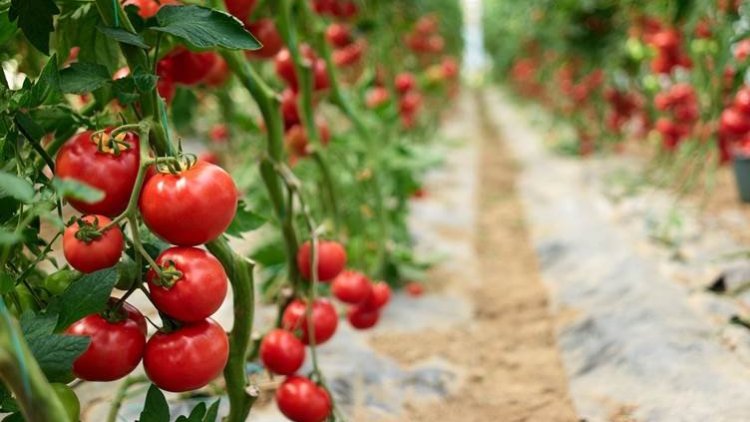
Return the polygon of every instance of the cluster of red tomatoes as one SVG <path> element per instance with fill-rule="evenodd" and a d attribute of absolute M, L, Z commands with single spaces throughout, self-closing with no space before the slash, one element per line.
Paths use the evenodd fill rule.
<path fill-rule="evenodd" d="M 331 414 L 332 406 L 329 393 L 309 378 L 297 374 L 305 360 L 305 346 L 323 344 L 332 338 L 338 326 L 338 315 L 335 307 L 328 299 L 317 298 L 310 304 L 307 300 L 295 299 L 288 304 L 283 313 L 281 327 L 266 334 L 261 343 L 260 350 L 261 361 L 270 372 L 287 377 L 276 392 L 277 405 L 283 414 L 294 422 L 322 422 Z M 371 328 L 377 323 L 381 311 L 390 300 L 390 287 L 384 282 L 373 283 L 362 273 L 346 270 L 346 252 L 339 243 L 332 241 L 318 241 L 317 246 L 318 264 L 315 270 L 317 279 L 324 283 L 330 283 L 333 296 L 349 305 L 348 318 L 351 325 L 357 329 Z M 307 242 L 298 250 L 297 265 L 302 277 L 310 281 L 312 277 L 312 258 L 311 243 Z"/>
<path fill-rule="evenodd" d="M 141 187 L 137 183 L 143 155 L 136 135 L 122 133 L 111 136 L 109 130 L 80 133 L 65 143 L 56 156 L 56 172 L 58 177 L 82 182 L 103 192 L 102 200 L 90 204 L 69 197 L 69 204 L 84 214 L 66 228 L 63 237 L 63 252 L 70 266 L 84 273 L 89 273 L 116 265 L 122 257 L 125 243 L 119 219 L 127 212 L 136 188 L 138 214 L 153 234 L 173 245 L 158 256 L 146 275 L 149 297 L 165 320 L 165 326 L 147 340 L 146 320 L 140 312 L 125 301 L 113 298 L 104 312 L 87 316 L 71 325 L 66 334 L 91 337 L 90 347 L 73 363 L 74 374 L 81 379 L 93 381 L 109 381 L 118 379 L 130 373 L 142 359 L 147 374 L 154 384 L 167 391 L 188 391 L 204 386 L 220 374 L 228 358 L 228 341 L 225 331 L 209 317 L 220 307 L 227 293 L 228 281 L 222 266 L 214 256 L 197 246 L 214 240 L 224 232 L 234 218 L 238 199 L 238 191 L 230 175 L 218 166 L 200 161 L 186 161 L 168 171 L 154 166 L 148 169 Z"/>
<path fill-rule="evenodd" d="M 644 33 L 643 38 L 645 42 L 655 48 L 657 53 L 655 58 L 651 61 L 651 68 L 654 73 L 661 74 L 670 74 L 675 67 L 691 68 L 692 62 L 682 48 L 683 41 L 681 32 L 675 28 L 663 28 L 661 24 L 658 20 L 648 19 L 644 27 Z"/>
<path fill-rule="evenodd" d="M 437 54 L 442 52 L 445 46 L 445 41 L 438 32 L 439 21 L 437 15 L 428 15 L 420 18 L 415 24 L 411 32 L 406 35 L 404 40 L 407 46 L 414 52 L 418 54 Z"/>
<path fill-rule="evenodd" d="M 353 67 L 360 62 L 367 45 L 365 38 L 354 39 L 348 25 L 344 23 L 332 23 L 326 30 L 326 40 L 334 49 L 332 56 L 333 61 L 336 66 L 342 69 Z"/>
<path fill-rule="evenodd" d="M 723 110 L 720 120 L 719 133 L 723 142 L 727 143 L 727 148 L 732 144 L 735 152 L 746 156 L 750 156 L 750 87 L 744 85 L 735 95 L 730 104 Z"/>
<path fill-rule="evenodd" d="M 696 93 L 691 85 L 684 83 L 673 84 L 668 90 L 658 93 L 653 101 L 656 108 L 666 114 L 659 118 L 656 123 L 656 129 L 662 137 L 662 142 L 663 148 L 667 151 L 674 151 L 682 140 L 691 133 L 694 125 L 697 121 L 699 117 L 699 111 Z"/>

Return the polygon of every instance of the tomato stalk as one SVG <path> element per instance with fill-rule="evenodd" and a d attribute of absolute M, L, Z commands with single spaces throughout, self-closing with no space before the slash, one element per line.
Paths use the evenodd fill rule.
<path fill-rule="evenodd" d="M 47 380 L 30 350 L 17 323 L 11 318 L 9 310 L 0 296 L 0 378 L 3 382 L 13 393 L 20 406 L 24 419 L 30 422 L 65 421 L 69 420 L 67 413 L 62 403 Z"/>
<path fill-rule="evenodd" d="M 225 421 L 234 422 L 242 422 L 246 420 L 254 403 L 258 397 L 257 388 L 251 388 L 246 372 L 246 361 L 250 350 L 252 329 L 254 316 L 254 291 L 253 272 L 254 264 L 233 252 L 224 236 L 206 244 L 207 249 L 219 260 L 226 271 L 233 289 L 233 308 L 234 318 L 233 327 L 229 335 L 229 357 L 224 370 L 224 374 L 230 406 L 230 411 Z"/>
<path fill-rule="evenodd" d="M 298 242 L 292 219 L 293 213 L 285 203 L 284 194 L 281 187 L 281 181 L 275 171 L 273 163 L 283 161 L 283 124 L 279 107 L 280 103 L 274 91 L 269 87 L 249 64 L 241 53 L 235 52 L 223 51 L 222 55 L 232 72 L 238 77 L 260 108 L 268 133 L 267 137 L 266 156 L 261 159 L 260 168 L 261 176 L 268 192 L 277 218 L 281 226 L 287 255 L 288 278 L 295 287 L 299 282 L 299 275 L 295 259 L 298 247 Z"/>

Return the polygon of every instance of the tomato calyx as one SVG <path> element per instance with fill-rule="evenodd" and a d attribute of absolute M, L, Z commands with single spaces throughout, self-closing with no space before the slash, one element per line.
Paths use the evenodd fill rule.
<path fill-rule="evenodd" d="M 109 307 L 100 313 L 101 317 L 111 324 L 115 324 L 124 321 L 128 318 L 128 314 L 121 304 L 125 301 L 118 300 L 115 304 Z"/>
<path fill-rule="evenodd" d="M 151 281 L 156 285 L 164 288 L 168 290 L 173 287 L 175 283 L 183 277 L 183 273 L 177 269 L 175 263 L 170 260 L 164 265 L 160 266 L 156 272 L 157 276 Z"/>
<path fill-rule="evenodd" d="M 198 162 L 198 158 L 195 154 L 187 153 L 181 153 L 176 157 L 161 157 L 155 160 L 155 164 L 156 170 L 160 173 L 168 173 L 174 175 L 176 175 L 193 167 Z"/>
<path fill-rule="evenodd" d="M 119 156 L 124 151 L 130 150 L 132 147 L 126 140 L 126 133 L 119 133 L 113 136 L 104 131 L 98 131 L 93 133 L 90 139 L 97 147 L 98 152 L 102 153 L 111 154 L 115 156 Z"/>
<path fill-rule="evenodd" d="M 69 225 L 75 224 L 79 227 L 75 234 L 75 238 L 84 242 L 87 244 L 99 239 L 103 236 L 103 231 L 100 230 L 98 217 L 94 216 L 94 220 L 90 222 L 81 217 L 76 218 L 72 218 Z"/>

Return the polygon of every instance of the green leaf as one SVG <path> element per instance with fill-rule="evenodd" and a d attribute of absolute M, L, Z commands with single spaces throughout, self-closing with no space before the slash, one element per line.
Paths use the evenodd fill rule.
<path fill-rule="evenodd" d="M 215 422 L 218 418 L 218 413 L 219 409 L 220 399 L 218 399 L 210 405 L 206 414 L 203 420 L 203 422 Z"/>
<path fill-rule="evenodd" d="M 0 13 L 0 45 L 2 45 L 9 41 L 15 34 L 18 28 L 14 23 L 10 21 L 8 11 Z"/>
<path fill-rule="evenodd" d="M 31 351 L 42 370 L 50 381 L 61 381 L 68 377 L 71 372 L 73 362 L 80 354 L 84 352 L 90 343 L 90 339 L 86 337 L 53 334 L 58 321 L 58 315 L 54 313 L 46 313 L 35 315 L 29 311 L 21 315 L 20 323 L 21 329 Z"/>
<path fill-rule="evenodd" d="M 51 183 L 57 194 L 61 197 L 82 201 L 88 203 L 94 203 L 100 200 L 104 197 L 104 193 L 101 191 L 88 185 L 73 179 L 64 179 L 54 178 Z"/>
<path fill-rule="evenodd" d="M 200 402 L 195 406 L 187 417 L 183 415 L 179 416 L 176 420 L 176 422 L 203 422 L 206 411 L 206 405 L 204 402 Z"/>
<path fill-rule="evenodd" d="M 33 200 L 34 192 L 33 186 L 27 181 L 15 175 L 6 172 L 0 171 L 0 197 L 11 197 L 28 204 Z"/>
<path fill-rule="evenodd" d="M 10 21 L 16 21 L 26 37 L 32 45 L 44 54 L 49 54 L 49 43 L 50 33 L 54 31 L 53 17 L 61 12 L 52 0 L 11 0 L 11 6 L 9 12 L 9 17 Z"/>
<path fill-rule="evenodd" d="M 102 311 L 105 307 L 116 282 L 119 277 L 115 268 L 108 268 L 93 273 L 87 274 L 71 284 L 62 294 L 59 298 L 57 304 L 60 309 L 59 314 L 60 314 L 57 326 L 58 331 L 66 328 L 72 323 L 88 315 Z"/>
<path fill-rule="evenodd" d="M 48 60 L 39 77 L 34 84 L 31 90 L 30 100 L 31 104 L 28 107 L 36 107 L 47 102 L 50 100 L 58 98 L 61 92 L 60 89 L 60 81 L 56 56 L 54 53 L 51 58 Z"/>
<path fill-rule="evenodd" d="M 98 25 L 97 28 L 103 34 L 112 39 L 121 43 L 130 45 L 145 49 L 150 49 L 149 45 L 146 44 L 144 40 L 140 35 L 132 33 L 124 29 L 120 28 L 111 28 Z"/>
<path fill-rule="evenodd" d="M 240 200 L 235 216 L 230 225 L 225 232 L 229 235 L 237 237 L 241 237 L 242 233 L 254 230 L 260 227 L 268 221 L 266 219 L 247 208 L 245 202 Z"/>
<path fill-rule="evenodd" d="M 183 40 L 196 48 L 205 48 L 224 47 L 230 49 L 236 49 L 253 50 L 258 49 L 262 46 L 250 33 L 246 31 L 243 24 L 231 15 L 220 11 L 200 6 L 191 5 L 189 6 L 166 6 L 161 8 L 156 16 L 159 26 L 151 27 L 150 29 L 171 34 Z"/>
<path fill-rule="evenodd" d="M 75 93 L 80 94 L 93 91 L 101 87 L 111 81 L 111 76 L 105 66 L 93 63 L 77 62 L 60 71 L 60 78 L 61 88 L 64 93 Z"/>
<path fill-rule="evenodd" d="M 144 407 L 137 422 L 170 422 L 170 414 L 168 405 L 166 399 L 161 391 L 156 386 L 152 384 L 148 390 L 144 406 Z"/>
<path fill-rule="evenodd" d="M 110 73 L 114 73 L 118 68 L 121 55 L 118 43 L 111 38 L 101 36 L 96 29 L 101 23 L 101 18 L 94 2 L 65 1 L 60 3 L 62 12 L 57 22 L 57 28 L 53 35 L 56 49 L 59 55 L 58 61 L 63 61 L 67 59 L 67 54 L 72 47 L 79 47 L 78 61 L 82 62 L 95 63 L 105 66 Z"/>

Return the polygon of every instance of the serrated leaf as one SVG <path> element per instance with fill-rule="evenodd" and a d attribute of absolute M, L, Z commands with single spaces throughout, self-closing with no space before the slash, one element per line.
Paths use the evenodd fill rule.
<path fill-rule="evenodd" d="M 118 276 L 117 272 L 115 268 L 108 268 L 93 273 L 87 274 L 71 284 L 62 294 L 59 298 L 58 305 L 59 309 L 59 317 L 57 325 L 57 331 L 67 328 L 72 323 L 88 315 L 102 311 L 104 309 L 117 280 Z"/>
<path fill-rule="evenodd" d="M 33 200 L 34 192 L 33 186 L 27 181 L 15 175 L 0 170 L 0 197 L 10 197 L 27 204 Z"/>
<path fill-rule="evenodd" d="M 203 420 L 203 422 L 215 422 L 218 418 L 218 413 L 219 409 L 220 399 L 218 399 L 212 403 L 209 407 L 205 416 Z"/>
<path fill-rule="evenodd" d="M 101 18 L 94 2 L 80 2 L 66 1 L 60 3 L 62 12 L 57 22 L 57 28 L 53 35 L 55 43 L 55 47 L 59 54 L 58 61 L 61 62 L 67 59 L 67 54 L 72 47 L 79 47 L 78 61 L 99 64 L 104 66 L 112 73 L 118 69 L 120 57 L 120 51 L 118 43 L 110 38 L 101 36 L 95 28 L 101 23 Z"/>
<path fill-rule="evenodd" d="M 58 314 L 48 313 L 35 315 L 30 312 L 25 312 L 19 322 L 25 338 L 31 351 L 42 370 L 50 381 L 60 381 L 68 377 L 72 369 L 73 362 L 80 354 L 84 352 L 90 343 L 90 339 L 86 337 L 72 336 L 53 334 L 58 321 Z"/>
<path fill-rule="evenodd" d="M 133 78 L 129 77 L 125 77 L 113 81 L 112 89 L 115 96 L 122 106 L 126 106 L 138 100 L 140 96 L 135 85 Z"/>
<path fill-rule="evenodd" d="M 99 64 L 82 62 L 72 64 L 68 67 L 60 71 L 60 82 L 61 88 L 64 93 L 73 93 L 80 94 L 93 91 L 101 87 L 111 81 L 111 76 L 106 67 Z"/>
<path fill-rule="evenodd" d="M 150 49 L 149 45 L 146 44 L 144 40 L 140 35 L 132 33 L 122 28 L 111 28 L 98 25 L 97 28 L 103 34 L 112 39 L 121 43 L 130 45 L 145 49 Z"/>
<path fill-rule="evenodd" d="M 155 75 L 148 73 L 144 73 L 137 70 L 132 76 L 135 86 L 137 91 L 141 93 L 145 93 L 153 91 L 156 87 L 159 78 Z"/>
<path fill-rule="evenodd" d="M 152 384 L 147 393 L 143 409 L 137 422 L 170 422 L 170 414 L 168 405 L 166 399 L 161 391 L 156 386 Z"/>
<path fill-rule="evenodd" d="M 60 82 L 56 56 L 54 53 L 51 58 L 48 60 L 39 77 L 35 82 L 31 90 L 30 101 L 31 102 L 30 107 L 36 107 L 47 102 L 49 100 L 54 99 L 60 95 Z"/>
<path fill-rule="evenodd" d="M 102 191 L 88 185 L 73 179 L 61 179 L 56 177 L 50 182 L 58 195 L 67 199 L 72 199 L 89 203 L 94 203 L 104 198 L 104 194 Z"/>
<path fill-rule="evenodd" d="M 260 48 L 261 44 L 255 39 L 253 35 L 246 31 L 242 22 L 228 14 L 217 10 L 199 6 L 191 5 L 189 6 L 166 6 L 161 8 L 156 16 L 158 26 L 150 27 L 150 29 L 171 34 L 183 40 L 196 48 L 206 48 L 221 47 L 232 49 L 254 50 Z"/>
<path fill-rule="evenodd" d="M 258 214 L 247 208 L 243 200 L 238 205 L 236 214 L 230 225 L 225 232 L 229 235 L 237 237 L 241 237 L 243 233 L 257 229 L 267 222 L 267 220 Z"/>
<path fill-rule="evenodd" d="M 49 43 L 50 33 L 54 31 L 53 17 L 61 12 L 60 11 L 53 0 L 11 0 L 11 6 L 9 12 L 9 17 L 11 21 L 17 21 L 18 26 L 32 45 L 44 54 L 49 54 Z"/>

